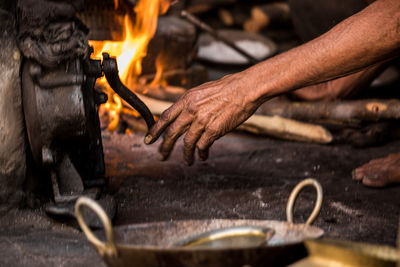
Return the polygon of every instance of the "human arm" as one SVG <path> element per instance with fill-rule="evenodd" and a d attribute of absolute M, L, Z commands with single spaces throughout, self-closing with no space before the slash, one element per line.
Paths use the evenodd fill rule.
<path fill-rule="evenodd" d="M 197 146 L 200 159 L 206 159 L 208 155 L 208 150 L 214 141 L 235 128 L 249 117 L 264 102 L 274 96 L 296 89 L 330 80 L 353 73 L 379 62 L 395 57 L 399 54 L 400 42 L 400 0 L 378 0 L 360 12 L 341 22 L 325 34 L 303 45 L 258 64 L 246 70 L 200 86 L 190 90 L 175 104 L 163 113 L 156 125 L 152 128 L 145 139 L 145 143 L 152 143 L 164 132 L 164 140 L 160 147 L 160 158 L 167 159 L 178 137 L 187 131 L 184 140 L 184 158 L 187 165 L 192 165 L 194 151 Z"/>
<path fill-rule="evenodd" d="M 358 72 L 350 74 L 349 75 L 332 80 L 298 89 L 290 93 L 296 99 L 308 101 L 329 101 L 337 99 L 347 99 L 352 97 L 360 91 L 370 86 L 373 80 L 377 77 L 384 71 L 391 61 L 384 61 L 368 67 Z"/>

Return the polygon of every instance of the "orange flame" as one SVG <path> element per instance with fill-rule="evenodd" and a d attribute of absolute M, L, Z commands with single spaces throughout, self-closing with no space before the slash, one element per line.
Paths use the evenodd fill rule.
<path fill-rule="evenodd" d="M 94 50 L 94 58 L 100 58 L 103 52 L 108 52 L 111 56 L 116 57 L 121 80 L 126 84 L 130 84 L 130 79 L 135 79 L 142 73 L 142 59 L 146 56 L 148 44 L 156 32 L 158 16 L 164 13 L 168 10 L 170 4 L 169 0 L 140 0 L 135 7 L 134 11 L 136 15 L 134 24 L 132 24 L 130 18 L 127 14 L 124 19 L 124 25 L 125 39 L 122 41 L 89 41 L 89 44 L 93 46 Z M 108 127 L 109 130 L 115 130 L 119 121 L 119 114 L 122 109 L 121 101 L 117 95 L 109 92 L 109 101 L 114 103 L 108 103 L 103 107 L 110 110 L 110 123 Z M 118 6 L 118 0 L 115 0 L 115 6 Z M 106 82 L 103 78 L 100 82 Z"/>

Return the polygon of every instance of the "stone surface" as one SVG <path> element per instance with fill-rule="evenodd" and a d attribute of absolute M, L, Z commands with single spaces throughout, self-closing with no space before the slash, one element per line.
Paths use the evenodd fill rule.
<path fill-rule="evenodd" d="M 20 70 L 21 56 L 15 42 L 15 22 L 10 14 L 0 9 L 0 100 L 0 194 L 0 213 L 9 206 L 17 204 L 23 198 L 22 187 L 25 176 L 26 169 L 24 124 L 23 120 L 21 91 L 19 74 Z"/>

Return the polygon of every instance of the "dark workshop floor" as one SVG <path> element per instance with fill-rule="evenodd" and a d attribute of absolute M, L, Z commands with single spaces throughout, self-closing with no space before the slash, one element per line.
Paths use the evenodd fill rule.
<path fill-rule="evenodd" d="M 399 186 L 382 189 L 367 188 L 351 180 L 351 170 L 371 159 L 399 151 L 400 141 L 392 142 L 384 146 L 364 149 L 355 149 L 346 145 L 320 145 L 281 141 L 239 134 L 231 134 L 216 142 L 211 151 L 210 159 L 206 162 L 197 162 L 193 167 L 184 167 L 181 158 L 182 142 L 178 144 L 170 160 L 166 162 L 158 162 L 157 157 L 157 144 L 148 147 L 143 144 L 143 135 L 119 135 L 115 133 L 104 133 L 103 137 L 108 174 L 111 178 L 111 187 L 118 202 L 118 213 L 114 225 L 167 220 L 213 218 L 233 218 L 285 220 L 285 208 L 287 199 L 293 187 L 304 178 L 313 177 L 320 181 L 324 189 L 325 197 L 320 215 L 314 224 L 324 229 L 326 237 L 395 245 L 400 207 Z M 55 223 L 40 211 L 23 211 L 11 211 L 0 219 L 0 266 L 93 266 L 100 266 L 100 261 L 94 251 L 79 231 L 65 225 Z M 305 221 L 312 208 L 314 197 L 314 189 L 304 190 L 296 205 L 295 221 L 300 222 Z"/>

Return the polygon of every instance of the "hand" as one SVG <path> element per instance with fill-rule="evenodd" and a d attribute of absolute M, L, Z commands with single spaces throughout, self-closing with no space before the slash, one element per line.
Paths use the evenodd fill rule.
<path fill-rule="evenodd" d="M 156 141 L 160 135 L 164 132 L 164 138 L 162 143 L 159 148 L 160 156 L 160 160 L 166 160 L 169 156 L 174 146 L 177 139 L 183 134 L 187 132 L 184 138 L 184 163 L 189 166 L 193 164 L 195 147 L 201 160 L 207 160 L 210 146 L 219 138 L 234 129 L 252 115 L 261 103 L 257 103 L 252 95 L 250 78 L 242 73 L 232 75 L 227 76 L 217 81 L 204 84 L 188 91 L 172 106 L 163 113 L 158 121 L 151 129 L 145 139 L 145 144 L 150 144 Z"/>

